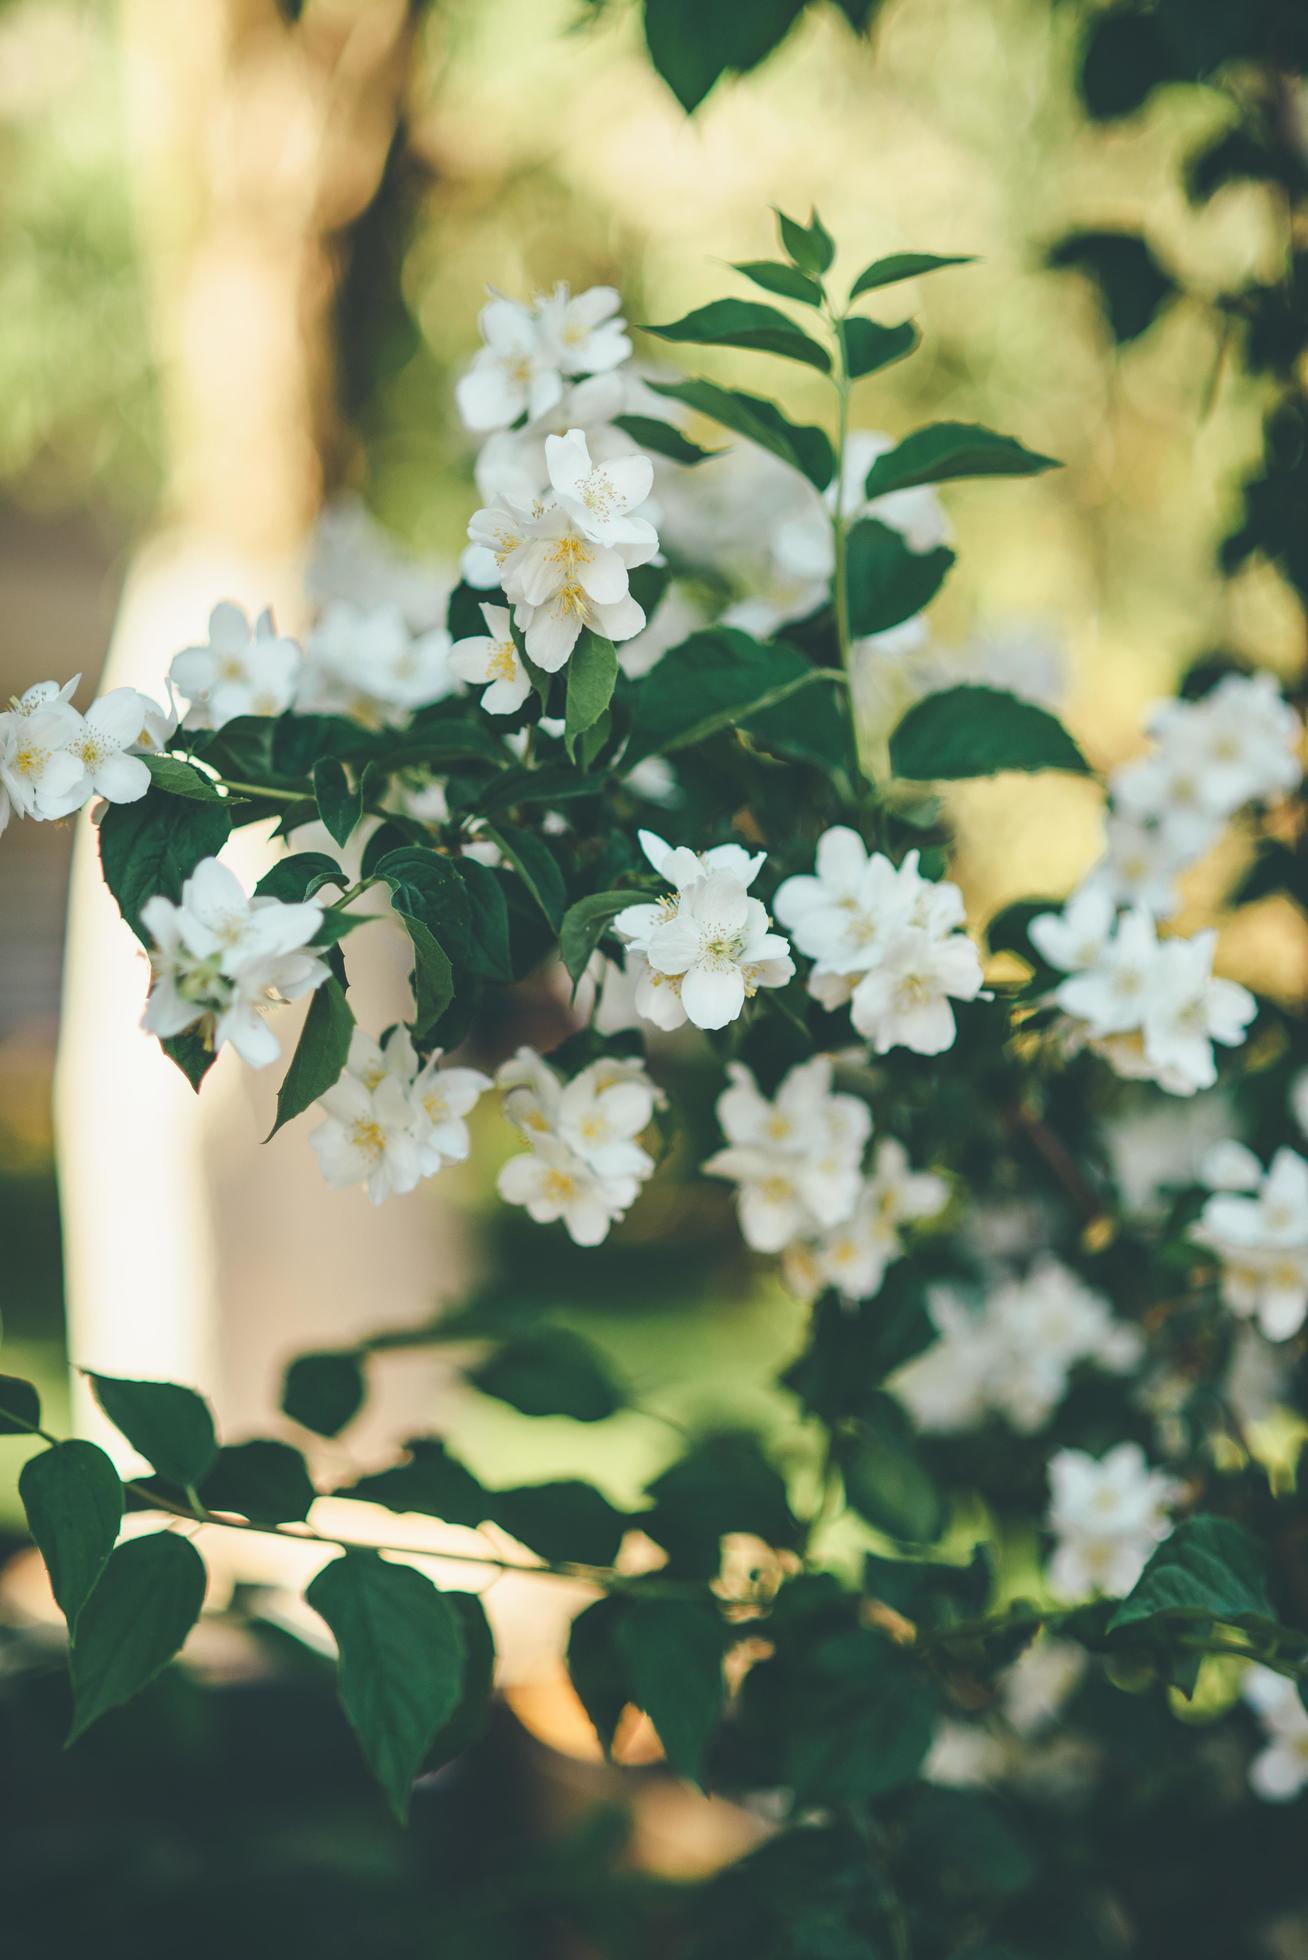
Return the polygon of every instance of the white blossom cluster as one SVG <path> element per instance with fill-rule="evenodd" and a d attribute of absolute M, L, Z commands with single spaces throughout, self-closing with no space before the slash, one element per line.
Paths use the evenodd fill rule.
<path fill-rule="evenodd" d="M 263 1068 L 280 1058 L 280 1042 L 262 1017 L 270 1003 L 294 1001 L 311 992 L 327 978 L 330 970 L 310 946 L 323 921 L 322 907 L 312 903 L 286 903 L 271 897 L 249 897 L 234 874 L 214 857 L 201 860 L 182 887 L 180 904 L 156 894 L 141 907 L 141 919 L 153 942 L 150 951 L 152 982 L 142 1025 L 163 1040 L 197 1028 L 216 1052 L 229 1043 L 251 1067 Z"/>
<path fill-rule="evenodd" d="M 767 856 L 730 843 L 700 853 L 670 845 L 650 831 L 637 833 L 646 858 L 673 889 L 656 902 L 634 904 L 617 913 L 612 927 L 626 945 L 626 973 L 635 980 L 634 1005 L 639 1015 L 669 1032 L 689 1022 L 702 1029 L 719 1029 L 734 1020 L 758 989 L 785 986 L 795 971 L 788 940 L 772 931 L 766 907 L 748 891 Z"/>
<path fill-rule="evenodd" d="M 1115 1319 L 1107 1301 L 1052 1255 L 1043 1255 L 1021 1277 L 1005 1277 L 989 1289 L 979 1312 L 951 1288 L 931 1287 L 927 1304 L 938 1340 L 897 1374 L 893 1387 L 923 1431 L 954 1432 L 976 1427 L 996 1415 L 1021 1434 L 1032 1434 L 1044 1428 L 1064 1398 L 1073 1369 L 1088 1364 L 1119 1375 L 1131 1371 L 1141 1359 L 1144 1345 L 1136 1329 Z"/>
<path fill-rule="evenodd" d="M 537 1223 L 562 1221 L 574 1242 L 585 1247 L 600 1244 L 628 1210 L 654 1168 L 654 1160 L 638 1140 L 665 1099 L 637 1060 L 614 1056 L 594 1062 L 566 1082 L 535 1050 L 523 1046 L 496 1073 L 505 1113 L 529 1145 L 527 1152 L 510 1158 L 500 1171 L 496 1189 L 506 1202 L 524 1207 Z"/>
<path fill-rule="evenodd" d="M 1057 1450 L 1049 1462 L 1050 1505 L 1047 1524 L 1057 1540 L 1048 1572 L 1051 1586 L 1060 1597 L 1076 1601 L 1091 1594 L 1124 1595 L 1133 1588 L 1155 1548 L 1171 1533 L 1168 1511 L 1183 1495 L 1183 1486 L 1164 1472 L 1149 1465 L 1139 1444 L 1127 1440 L 1114 1446 L 1100 1459 L 1078 1449 Z"/>
<path fill-rule="evenodd" d="M 887 1267 L 902 1253 L 902 1227 L 939 1214 L 950 1194 L 944 1178 L 911 1169 L 903 1145 L 893 1139 L 879 1139 L 870 1169 L 864 1167 L 865 1148 L 872 1129 L 871 1111 L 861 1098 L 832 1090 L 833 1059 L 820 1055 L 790 1069 L 771 1100 L 763 1095 L 752 1072 L 742 1063 L 728 1063 L 729 1085 L 717 1099 L 717 1116 L 728 1145 L 705 1161 L 704 1172 L 734 1183 L 742 1237 L 757 1252 L 784 1254 L 786 1275 L 795 1290 L 808 1297 L 830 1286 L 852 1301 L 871 1298 L 879 1289 Z"/>
<path fill-rule="evenodd" d="M 1254 1320 L 1269 1340 L 1286 1340 L 1299 1331 L 1308 1315 L 1308 1159 L 1287 1147 L 1277 1151 L 1266 1170 L 1249 1149 L 1232 1141 L 1212 1152 L 1206 1167 L 1209 1184 L 1215 1187 L 1190 1235 L 1220 1259 L 1222 1299 L 1235 1315 Z"/>
<path fill-rule="evenodd" d="M 558 407 L 573 376 L 604 374 L 626 362 L 632 351 L 616 290 L 602 285 L 573 296 L 562 282 L 550 294 L 525 306 L 495 292 L 478 319 L 484 345 L 456 387 L 456 402 L 467 428 L 480 432 L 507 430 L 524 417 L 529 425 Z"/>
<path fill-rule="evenodd" d="M 778 919 L 790 930 L 796 946 L 814 961 L 808 984 L 810 994 L 830 1010 L 849 1003 L 854 1028 L 881 1054 L 901 1045 L 919 1054 L 938 1054 L 951 1047 L 957 1030 L 951 1001 L 976 999 L 982 988 L 982 970 L 976 946 L 962 928 L 965 912 L 957 885 L 923 878 L 918 869 L 919 853 L 910 851 L 898 866 L 881 853 L 870 853 L 855 831 L 841 825 L 826 831 L 817 846 L 816 875 L 797 875 L 782 882 L 774 901 Z"/>
<path fill-rule="evenodd" d="M 1258 1008 L 1254 996 L 1240 984 L 1213 976 L 1216 931 L 1159 939 L 1152 914 L 1141 906 L 1118 916 L 1110 895 L 1093 885 L 1076 892 L 1062 913 L 1039 914 L 1030 924 L 1030 938 L 1046 962 L 1068 975 L 1054 990 L 1053 999 L 1069 1018 L 1069 1038 L 1088 1045 L 1123 1078 L 1151 1080 L 1170 1093 L 1188 1096 L 1213 1085 L 1217 1078 L 1213 1044 L 1238 1047 Z"/>
<path fill-rule="evenodd" d="M 34 684 L 0 713 L 0 834 L 14 815 L 50 822 L 72 815 L 96 795 L 111 803 L 133 803 L 145 794 L 152 780 L 142 754 L 160 751 L 176 727 L 176 716 L 133 688 L 112 689 L 92 703 L 84 715 L 71 704 L 80 676 L 61 686 L 52 680 Z"/>
<path fill-rule="evenodd" d="M 1113 772 L 1109 779 L 1111 810 L 1107 820 L 1107 851 L 1090 881 L 1120 905 L 1144 907 L 1156 917 L 1168 917 L 1178 908 L 1176 877 L 1208 851 L 1233 816 L 1250 804 L 1271 801 L 1295 789 L 1304 774 L 1297 750 L 1303 734 L 1302 721 L 1283 699 L 1273 675 L 1227 675 L 1199 700 L 1166 700 L 1155 707 L 1146 724 L 1155 744 L 1146 756 Z"/>
<path fill-rule="evenodd" d="M 420 1181 L 469 1156 L 470 1140 L 466 1119 L 492 1081 L 485 1073 L 469 1067 L 442 1067 L 440 1049 L 421 1061 L 405 1028 L 400 1025 L 380 1043 L 357 1027 L 352 1034 L 347 1065 L 335 1085 L 319 1100 L 325 1119 L 309 1137 L 327 1182 L 337 1190 L 363 1183 L 374 1205 L 414 1189 Z"/>
<path fill-rule="evenodd" d="M 1242 1685 L 1242 1697 L 1256 1715 L 1265 1734 L 1266 1744 L 1249 1766 L 1249 1785 L 1256 1795 L 1268 1802 L 1287 1802 L 1298 1796 L 1308 1782 L 1308 1716 L 1295 1681 L 1258 1664 L 1247 1668 Z"/>

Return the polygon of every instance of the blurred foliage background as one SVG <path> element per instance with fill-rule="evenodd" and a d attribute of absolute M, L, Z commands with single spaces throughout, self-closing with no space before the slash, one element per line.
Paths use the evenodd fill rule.
<path fill-rule="evenodd" d="M 1050 631 L 1064 650 L 1067 719 L 1097 764 L 1115 765 L 1139 746 L 1141 711 L 1205 650 L 1232 648 L 1289 675 L 1303 661 L 1303 621 L 1273 575 L 1255 563 L 1230 581 L 1215 572 L 1215 544 L 1235 524 L 1239 478 L 1257 455 L 1267 387 L 1234 364 L 1203 296 L 1275 273 L 1285 244 L 1263 191 L 1235 183 L 1202 207 L 1187 200 L 1180 159 L 1224 126 L 1229 106 L 1219 89 L 1163 89 L 1132 122 L 1088 123 L 1075 84 L 1088 7 L 1058 0 L 885 0 L 864 38 L 834 5 L 813 5 L 777 54 L 744 80 L 723 82 L 691 121 L 651 68 L 631 0 L 439 0 L 412 13 L 393 0 L 162 0 L 202 52 L 176 68 L 152 0 L 3 0 L 0 25 L 0 693 L 47 674 L 98 674 L 129 569 L 156 535 L 259 497 L 262 454 L 205 445 L 206 390 L 217 415 L 225 364 L 259 359 L 259 326 L 213 281 L 177 327 L 177 242 L 188 224 L 240 225 L 243 205 L 226 181 L 228 146 L 290 227 L 306 143 L 358 145 L 367 164 L 316 177 L 302 212 L 317 335 L 307 332 L 301 374 L 319 454 L 279 513 L 293 553 L 321 495 L 352 489 L 413 549 L 453 562 L 471 503 L 470 449 L 452 414 L 452 381 L 473 347 L 484 290 L 616 283 L 632 320 L 669 318 L 736 286 L 726 263 L 770 253 L 773 204 L 820 209 L 849 270 L 898 247 L 975 254 L 977 264 L 905 292 L 926 333 L 924 352 L 863 391 L 861 416 L 892 435 L 932 417 L 983 421 L 1063 458 L 1069 466 L 1016 491 L 963 485 L 947 493 L 961 560 L 935 621 L 946 645 L 1018 622 Z M 506 1730 L 455 1805 L 464 1835 L 426 1826 L 399 1851 L 380 1828 L 343 1734 L 324 1739 L 326 1687 L 304 1657 L 269 1712 L 230 1684 L 217 1705 L 170 1680 L 68 1762 L 45 1761 L 63 1690 L 0 1647 L 0 1733 L 5 1761 L 43 1762 L 35 1806 L 8 1816 L 2 1870 L 26 1933 L 53 1878 L 100 1879 L 116 1849 L 146 1833 L 108 1888 L 116 1913 L 161 1900 L 160 1951 L 173 1901 L 202 1894 L 212 1904 L 212 1951 L 227 1950 L 231 1904 L 213 1889 L 208 1852 L 231 1861 L 276 1950 L 346 1951 L 339 1909 L 374 1911 L 367 1952 L 554 1952 L 553 1934 L 516 1919 L 508 1882 L 543 1814 L 557 1830 L 605 1775 L 560 1754 L 506 1806 L 505 1779 L 546 1747 Z M 0 843 L 0 1294 L 6 1366 L 39 1378 L 58 1418 L 64 1360 L 59 1234 L 49 1111 L 70 836 L 66 826 L 21 825 Z M 960 869 L 979 910 L 1069 883 L 1097 851 L 1097 798 L 1084 784 L 1041 779 L 959 792 L 968 838 Z M 730 1371 L 747 1342 L 760 1379 L 789 1344 L 794 1309 L 723 1281 L 692 1345 L 685 1318 L 722 1276 L 707 1252 L 690 1300 L 684 1275 L 648 1267 L 647 1318 L 619 1317 L 624 1357 L 659 1374 Z M 313 113 L 316 60 L 366 14 L 384 46 L 391 91 L 342 129 Z M 1116 345 L 1092 285 L 1050 254 L 1070 232 L 1141 232 L 1154 257 L 1127 281 Z M 1253 936 L 1230 952 L 1289 994 L 1305 988 L 1302 938 Z M 825 415 L 816 380 L 765 361 L 756 383 L 804 420 Z M 457 1417 L 469 1460 L 512 1447 L 508 1428 L 477 1404 Z M 269 1838 L 258 1806 L 234 1840 L 229 1813 L 260 1783 L 259 1806 L 315 1800 Z M 190 177 L 154 138 L 169 116 L 194 119 Z M 412 1943 L 446 1884 L 459 1894 L 440 1947 Z M 664 1867 L 684 1873 L 698 1855 L 669 1814 L 661 1822 Z M 604 1295 L 608 1269 L 563 1264 L 549 1284 Z M 311 1929 L 290 1933 L 308 1870 L 320 1879 Z M 111 1801 L 123 1814 L 90 1860 L 85 1845 Z M 597 1838 L 581 1858 L 598 1920 Z M 588 1443 L 561 1434 L 547 1473 Z M 229 58 L 208 106 L 204 60 Z M 525 1244 L 515 1232 L 496 1247 L 501 1269 Z M 643 1924 L 659 1923 L 653 1891 L 638 1898 Z M 627 1826 L 615 1818 L 605 1854 L 617 1858 Z M 194 1807 L 184 1829 L 161 1788 Z M 297 1769 L 263 1782 L 273 1752 Z M 82 1931 L 69 1898 L 66 1949 Z M 195 626 L 217 594 L 195 592 Z"/>

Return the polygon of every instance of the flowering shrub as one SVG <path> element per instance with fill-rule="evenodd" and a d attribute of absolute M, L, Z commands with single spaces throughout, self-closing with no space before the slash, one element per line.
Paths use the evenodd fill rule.
<path fill-rule="evenodd" d="M 595 1248 L 644 1203 L 682 1120 L 667 1071 L 707 1075 L 716 1123 L 694 1167 L 810 1312 L 781 1378 L 787 1434 L 695 1433 L 631 1511 L 581 1483 L 486 1489 L 432 1437 L 342 1492 L 362 1503 L 510 1533 L 521 1554 L 466 1554 L 471 1565 L 571 1576 L 594 1588 L 567 1650 L 573 1686 L 607 1749 L 629 1704 L 647 1712 L 676 1773 L 765 1808 L 777 1835 L 707 1892 L 694 1953 L 949 1954 L 1073 1950 L 1047 1929 L 1101 1881 L 1077 1864 L 1076 1791 L 1109 1772 L 1093 1750 L 1074 1778 L 1049 1763 L 1049 1730 L 1075 1698 L 1111 1739 L 1113 1695 L 1148 1686 L 1175 1760 L 1186 1760 L 1185 1701 L 1222 1714 L 1258 1798 L 1290 1797 L 1308 1776 L 1302 1494 L 1255 1432 L 1308 1314 L 1304 1036 L 1277 1004 L 1213 973 L 1216 934 L 1177 932 L 1175 876 L 1236 824 L 1248 857 L 1284 848 L 1303 728 L 1269 676 L 1229 671 L 1153 714 L 1150 752 L 1109 779 L 1103 858 L 1065 902 L 1035 894 L 978 933 L 949 869 L 951 836 L 935 783 L 1090 764 L 1036 689 L 990 667 L 922 669 L 883 747 L 867 712 L 868 675 L 903 653 L 954 562 L 936 485 L 1046 471 L 1051 459 L 985 427 L 939 422 L 894 442 L 849 434 L 854 385 L 914 351 L 918 329 L 862 311 L 903 281 L 957 262 L 907 252 L 869 264 L 842 303 L 828 282 L 834 247 L 818 218 L 780 222 L 784 258 L 737 268 L 772 301 L 725 299 L 648 331 L 671 343 L 769 351 L 828 377 L 835 433 L 790 421 L 773 402 L 708 381 L 638 378 L 616 292 L 491 300 L 458 403 L 483 444 L 462 577 L 443 627 L 416 628 L 399 605 L 330 598 L 303 647 L 225 603 L 167 676 L 169 707 L 122 688 L 77 712 L 70 685 L 38 684 L 0 718 L 0 820 L 60 818 L 96 798 L 103 875 L 150 960 L 143 1019 L 197 1089 L 224 1045 L 256 1069 L 279 1061 L 283 1003 L 311 997 L 278 1097 L 277 1126 L 318 1104 L 311 1140 L 327 1182 L 387 1201 L 470 1154 L 474 1111 L 493 1098 L 519 1139 L 497 1189 L 541 1230 Z M 220 1446 L 204 1400 L 180 1385 L 94 1378 L 99 1404 L 153 1473 L 126 1485 L 98 1447 L 47 1435 L 30 1385 L 4 1383 L 0 1428 L 45 1437 L 21 1490 L 69 1628 L 75 1736 L 153 1677 L 199 1615 L 205 1564 L 178 1521 L 280 1534 L 330 1553 L 306 1595 L 336 1639 L 343 1706 L 398 1816 L 418 1775 L 466 1745 L 489 1689 L 483 1609 L 377 1548 L 318 1528 L 305 1457 L 284 1439 Z M 635 1403 L 631 1387 L 574 1331 L 473 1304 L 401 1343 L 475 1342 L 474 1384 L 528 1414 L 598 1422 Z M 371 889 L 413 949 L 411 1019 L 387 1031 L 355 1027 L 345 957 Z M 289 1422 L 334 1437 L 357 1415 L 380 1336 L 292 1363 L 283 1400 Z M 1197 1156 L 1184 1123 L 1143 1196 L 1116 1169 L 1132 1128 L 1204 1091 L 1225 1138 Z M 567 975 L 576 1030 L 549 1054 L 499 1049 L 515 986 Z M 232 828 L 271 820 L 290 847 L 249 895 L 220 861 Z M 686 410 L 739 439 L 730 463 L 688 435 Z M 118 1543 L 126 1500 L 159 1523 Z M 294 848 L 312 824 L 336 850 Z"/>

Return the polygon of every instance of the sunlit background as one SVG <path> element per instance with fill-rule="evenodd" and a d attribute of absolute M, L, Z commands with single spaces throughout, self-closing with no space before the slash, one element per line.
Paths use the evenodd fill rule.
<path fill-rule="evenodd" d="M 977 264 L 900 291 L 925 328 L 924 352 L 863 389 L 858 417 L 893 434 L 931 417 L 984 421 L 1064 459 L 1068 467 L 1029 483 L 948 489 L 961 564 L 932 618 L 948 649 L 986 632 L 1038 631 L 1059 650 L 1065 716 L 1096 764 L 1114 765 L 1139 745 L 1142 710 L 1202 651 L 1233 647 L 1286 674 L 1303 660 L 1302 625 L 1269 574 L 1218 579 L 1212 557 L 1259 439 L 1259 391 L 1227 363 L 1207 309 L 1185 300 L 1116 357 L 1088 286 L 1046 265 L 1049 244 L 1075 226 L 1142 226 L 1160 258 L 1201 294 L 1271 270 L 1276 246 L 1261 194 L 1235 187 L 1196 213 L 1179 187 L 1178 158 L 1221 114 L 1216 98 L 1178 90 L 1126 127 L 1087 126 L 1072 83 L 1080 9 L 1043 0 L 886 0 L 870 46 L 820 7 L 755 76 L 721 88 L 691 122 L 647 65 L 634 8 L 614 2 L 594 22 L 580 0 L 438 0 L 412 33 L 400 0 L 320 0 L 291 31 L 273 0 L 7 0 L 0 20 L 0 695 L 80 670 L 88 694 L 113 643 L 116 678 L 153 688 L 219 596 L 275 605 L 294 630 L 311 530 L 324 500 L 352 491 L 416 554 L 453 564 L 472 500 L 471 453 L 451 407 L 487 284 L 523 297 L 558 280 L 619 285 L 631 320 L 667 319 L 736 287 L 727 263 L 771 252 L 773 203 L 821 210 L 848 270 L 898 247 L 976 255 Z M 201 1380 L 237 1433 L 275 1410 L 279 1367 L 303 1344 L 417 1319 L 529 1243 L 492 1209 L 493 1170 L 507 1142 L 488 1117 L 474 1170 L 376 1212 L 321 1185 L 300 1123 L 260 1156 L 264 1101 L 227 1058 L 198 1106 L 133 1031 L 144 975 L 102 1018 L 74 989 L 61 1095 L 75 1299 L 76 1361 Z M 65 1295 L 51 1114 L 73 826 L 24 824 L 0 840 L 0 1292 L 6 1369 L 38 1378 L 55 1422 L 67 1411 Z M 647 1380 L 650 1415 L 608 1425 L 601 1474 L 627 1499 L 670 1452 L 666 1423 L 726 1398 L 766 1415 L 763 1383 L 794 1340 L 794 1311 L 775 1289 L 715 1292 L 712 1261 L 690 1272 L 655 1267 L 644 1315 L 605 1307 L 603 1281 L 560 1265 L 556 1289 L 587 1286 L 586 1326 Z M 1065 888 L 1097 853 L 1098 800 L 1086 785 L 1043 779 L 960 792 L 968 840 L 959 868 L 978 915 L 1020 894 Z M 390 1364 L 382 1416 L 358 1448 L 438 1422 L 476 1467 L 540 1477 L 597 1461 L 595 1438 L 562 1421 L 531 1425 L 462 1390 L 427 1356 Z M 516 1705 L 560 1818 L 596 1792 L 582 1722 L 549 1671 L 560 1611 L 517 1605 Z M 102 1208 L 130 1205 L 132 1172 L 190 1125 L 175 1173 L 179 1205 L 201 1204 L 183 1287 L 159 1275 L 176 1254 L 164 1216 L 136 1220 L 126 1261 L 67 1182 L 97 1176 Z M 648 1865 L 678 1873 L 739 1848 L 740 1820 L 687 1819 L 655 1788 L 642 1815 Z M 1308 970 L 1299 933 L 1280 916 L 1245 921 L 1226 964 L 1290 993 Z M 157 1700 L 92 1743 L 78 1804 L 130 1743 L 165 1753 L 170 1714 Z M 804 420 L 826 415 L 818 381 L 767 360 L 750 377 Z M 199 1779 L 248 1775 L 250 1758 L 203 1735 Z M 13 1535 L 18 1444 L 0 1462 L 0 1516 Z M 630 1229 L 652 1243 L 667 1224 L 654 1199 Z M 98 976 L 93 932 L 74 969 L 84 991 Z M 76 1112 L 93 1079 L 99 1114 L 82 1135 Z M 146 1090 L 112 1110 L 117 1069 Z M 688 1406 L 668 1385 L 688 1374 L 698 1383 Z M 695 371 L 741 373 L 721 354 Z M 1212 868 L 1191 884 L 1201 911 Z M 313 1724 L 296 1704 L 286 1734 Z"/>

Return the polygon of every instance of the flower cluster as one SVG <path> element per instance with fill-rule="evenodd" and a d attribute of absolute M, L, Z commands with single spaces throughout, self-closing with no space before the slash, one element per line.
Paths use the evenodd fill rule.
<path fill-rule="evenodd" d="M 229 1043 L 251 1067 L 263 1068 L 280 1058 L 280 1042 L 262 1018 L 269 1003 L 294 1001 L 312 991 L 328 977 L 329 969 L 311 948 L 323 921 L 323 908 L 311 902 L 288 904 L 271 897 L 249 897 L 233 873 L 214 858 L 201 860 L 183 886 L 179 904 L 157 895 L 140 908 L 142 923 L 151 937 L 150 959 L 153 979 L 142 1025 L 164 1040 L 196 1028 L 216 1052 Z"/>
<path fill-rule="evenodd" d="M 1051 1457 L 1048 1470 L 1051 1495 L 1048 1523 L 1057 1541 L 1049 1569 L 1049 1582 L 1060 1597 L 1077 1600 L 1094 1593 L 1123 1596 L 1133 1588 L 1155 1547 L 1171 1534 L 1168 1511 L 1183 1494 L 1179 1482 L 1149 1465 L 1139 1444 L 1128 1441 L 1113 1446 L 1101 1460 L 1077 1449 L 1061 1449 Z"/>
<path fill-rule="evenodd" d="M 817 845 L 816 875 L 798 875 L 783 881 L 774 901 L 778 919 L 789 928 L 797 947 L 815 962 L 808 982 L 810 994 L 830 1010 L 848 1002 L 854 1027 L 881 1055 L 901 1045 L 920 1054 L 936 1055 L 951 1047 L 957 1031 L 951 999 L 974 1000 L 983 986 L 977 947 L 962 929 L 965 908 L 958 887 L 947 881 L 934 882 L 919 874 L 919 853 L 911 850 L 898 866 L 881 853 L 869 853 L 856 831 L 839 825 L 826 832 Z"/>
<path fill-rule="evenodd" d="M 406 1028 L 394 1028 L 380 1044 L 359 1028 L 353 1031 L 346 1069 L 319 1102 L 326 1118 L 309 1137 L 327 1182 L 336 1189 L 364 1184 L 374 1205 L 394 1193 L 405 1194 L 446 1166 L 465 1160 L 471 1145 L 466 1119 L 492 1080 L 480 1071 L 466 1067 L 442 1067 L 439 1049 L 422 1062 L 417 1055 Z"/>
<path fill-rule="evenodd" d="M 504 1201 L 524 1207 L 537 1223 L 563 1222 L 575 1244 L 599 1245 L 630 1207 L 654 1168 L 654 1160 L 637 1140 L 665 1100 L 637 1059 L 603 1057 L 566 1081 L 535 1051 L 525 1046 L 500 1067 L 495 1081 L 503 1094 L 504 1112 L 530 1146 L 528 1152 L 509 1158 L 500 1171 L 497 1188 Z"/>
<path fill-rule="evenodd" d="M 1074 895 L 1062 914 L 1042 914 L 1031 920 L 1030 939 L 1045 960 L 1067 974 L 1052 997 L 1070 1019 L 1072 1039 L 1087 1043 L 1124 1078 L 1152 1080 L 1170 1093 L 1189 1096 L 1216 1083 L 1214 1044 L 1239 1047 L 1258 1008 L 1253 995 L 1237 983 L 1212 976 L 1217 937 L 1214 931 L 1159 940 L 1152 915 L 1141 907 L 1117 917 L 1111 899 L 1102 890 L 1087 888 Z"/>
<path fill-rule="evenodd" d="M 1220 1262 L 1222 1297 L 1234 1314 L 1255 1320 L 1269 1340 L 1286 1340 L 1299 1331 L 1308 1315 L 1308 1159 L 1287 1147 L 1277 1151 L 1266 1171 L 1252 1152 L 1237 1144 L 1227 1144 L 1210 1159 L 1209 1182 L 1220 1186 L 1207 1200 L 1191 1237 L 1215 1253 Z"/>
<path fill-rule="evenodd" d="M 562 282 L 548 295 L 525 305 L 494 293 L 478 319 L 484 345 L 456 387 L 456 401 L 466 427 L 477 432 L 508 430 L 524 416 L 529 423 L 548 414 L 561 402 L 569 377 L 604 374 L 627 361 L 632 349 L 620 312 L 620 295 L 610 286 L 595 287 L 574 296 Z"/>
<path fill-rule="evenodd" d="M 0 832 L 4 831 L 12 814 L 48 822 L 72 815 L 96 795 L 112 803 L 131 803 L 143 796 L 150 785 L 150 772 L 141 754 L 160 751 L 176 726 L 176 717 L 137 690 L 125 687 L 106 692 L 82 714 L 71 703 L 80 675 L 62 686 L 51 680 L 35 684 L 0 714 Z"/>
<path fill-rule="evenodd" d="M 989 1290 L 979 1313 L 950 1289 L 931 1288 L 928 1307 L 938 1339 L 896 1376 L 895 1389 L 923 1430 L 953 1432 L 977 1427 L 990 1416 L 998 1416 L 1020 1433 L 1031 1434 L 1044 1428 L 1063 1399 L 1073 1369 L 1089 1363 L 1112 1373 L 1127 1373 L 1139 1363 L 1144 1347 L 1137 1330 L 1115 1319 L 1107 1302 L 1052 1255 L 1043 1255 L 1020 1277 L 1005 1278 Z"/>
<path fill-rule="evenodd" d="M 639 840 L 647 859 L 673 889 L 656 903 L 637 903 L 622 910 L 613 921 L 614 931 L 625 942 L 627 973 L 635 979 L 635 1011 L 668 1032 L 689 1022 L 702 1029 L 719 1029 L 734 1020 L 758 989 L 784 986 L 795 974 L 787 939 L 774 933 L 763 903 L 748 893 L 767 854 L 751 854 L 738 845 L 716 846 L 701 854 L 684 847 L 673 847 L 649 831 L 640 831 Z"/>

